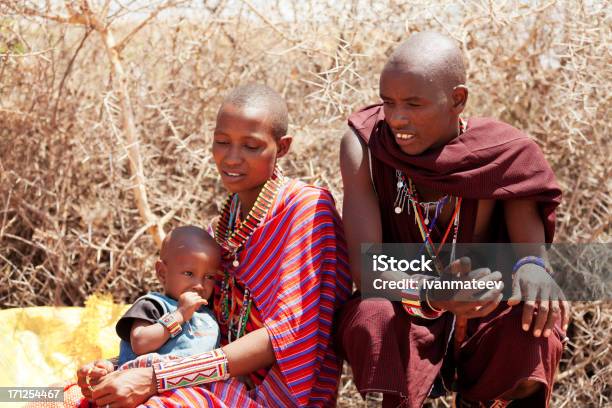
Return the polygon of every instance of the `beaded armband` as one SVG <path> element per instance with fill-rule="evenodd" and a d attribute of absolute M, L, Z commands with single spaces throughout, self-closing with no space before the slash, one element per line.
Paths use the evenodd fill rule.
<path fill-rule="evenodd" d="M 153 365 L 153 369 L 155 374 L 157 391 L 161 392 L 180 387 L 186 387 L 223 380 L 230 378 L 227 358 L 221 347 L 212 351 L 192 356 L 185 357 L 177 360 L 161 362 Z"/>
<path fill-rule="evenodd" d="M 175 314 L 173 313 L 167 313 L 161 317 L 158 321 L 161 324 L 169 331 L 171 339 L 177 336 L 181 333 L 182 329 L 180 324 L 176 318 Z"/>
<path fill-rule="evenodd" d="M 515 263 L 513 267 L 512 272 L 514 274 L 523 266 L 527 264 L 534 264 L 539 266 L 545 270 L 548 274 L 552 276 L 552 271 L 547 265 L 544 259 L 540 257 L 532 256 L 527 256 L 520 259 Z"/>
<path fill-rule="evenodd" d="M 108 361 L 112 363 L 115 371 L 119 368 L 119 357 L 117 356 L 115 357 L 109 358 Z"/>
<path fill-rule="evenodd" d="M 410 315 L 426 319 L 435 319 L 441 316 L 445 311 L 437 310 L 430 306 L 425 288 L 423 288 L 420 284 L 419 287 L 414 289 L 410 288 L 405 289 L 401 291 L 403 309 Z"/>

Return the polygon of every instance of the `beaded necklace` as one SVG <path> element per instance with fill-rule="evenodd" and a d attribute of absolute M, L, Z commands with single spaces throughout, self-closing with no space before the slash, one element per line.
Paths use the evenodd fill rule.
<path fill-rule="evenodd" d="M 404 206 L 408 201 L 407 212 L 409 215 L 411 206 L 414 212 L 416 223 L 422 236 L 423 242 L 420 253 L 425 249 L 435 265 L 438 274 L 442 273 L 443 267 L 439 260 L 438 256 L 447 239 L 451 229 L 453 229 L 453 234 L 450 258 L 450 262 L 455 261 L 456 246 L 458 234 L 460 209 L 463 198 L 446 195 L 436 201 L 428 202 L 423 202 L 419 200 L 417 192 L 412 180 L 406 177 L 402 171 L 396 170 L 397 186 L 397 194 L 394 206 L 394 210 L 396 214 L 400 214 L 403 210 Z M 434 229 L 439 216 L 447 203 L 454 199 L 455 202 L 454 211 L 442 239 L 436 248 L 431 238 L 431 233 Z M 459 118 L 459 136 L 463 133 L 466 127 L 464 121 Z M 430 226 L 429 216 L 431 207 L 435 208 L 433 219 Z"/>
<path fill-rule="evenodd" d="M 462 197 L 451 197 L 455 202 L 455 207 L 451 218 L 442 239 L 436 248 L 431 238 L 431 233 L 434 228 L 443 207 L 449 200 L 448 195 L 437 201 L 433 222 L 428 226 L 419 205 L 418 198 L 412 180 L 409 180 L 409 187 L 414 197 L 413 206 L 415 214 L 415 219 L 423 240 L 423 245 L 421 253 L 424 247 L 433 261 L 438 273 L 442 273 L 443 267 L 439 260 L 438 256 L 446 241 L 452 227 L 453 233 L 450 258 L 449 262 L 453 262 L 455 258 L 456 245 L 458 236 L 459 218 L 462 201 Z"/>
<path fill-rule="evenodd" d="M 244 221 L 239 221 L 240 204 L 238 194 L 230 194 L 223 206 L 221 216 L 215 230 L 215 239 L 225 251 L 225 259 L 233 258 L 232 265 L 235 269 L 240 265 L 238 258 L 238 252 L 244 244 L 251 236 L 256 228 L 260 225 L 271 206 L 280 188 L 285 180 L 280 169 L 276 167 L 272 176 L 264 185 L 255 203 Z M 228 326 L 228 343 L 243 336 L 245 331 L 247 322 L 251 311 L 252 301 L 250 289 L 245 286 L 243 294 L 242 306 L 237 321 L 233 315 L 235 308 L 235 298 L 232 293 L 232 288 L 236 286 L 235 277 L 226 270 L 221 285 L 221 311 L 220 322 Z"/>
<path fill-rule="evenodd" d="M 227 325 L 228 331 L 228 343 L 243 336 L 245 331 L 247 322 L 250 314 L 252 302 L 250 290 L 246 287 L 244 288 L 242 304 L 237 323 L 233 315 L 235 308 L 235 297 L 233 296 L 232 289 L 236 284 L 235 279 L 227 272 L 225 272 L 223 281 L 221 285 L 221 310 L 220 323 Z"/>
<path fill-rule="evenodd" d="M 272 177 L 266 181 L 253 206 L 246 218 L 241 222 L 237 222 L 240 206 L 238 194 L 230 194 L 223 205 L 220 219 L 215 229 L 215 237 L 220 246 L 225 250 L 229 258 L 234 258 L 231 266 L 238 267 L 239 263 L 237 255 L 240 249 L 250 237 L 261 222 L 267 213 L 272 204 L 277 192 L 284 181 L 284 177 L 280 169 L 276 168 L 273 173 Z"/>
<path fill-rule="evenodd" d="M 411 179 L 407 179 L 405 175 L 400 170 L 396 170 L 397 185 L 396 183 L 397 191 L 397 195 L 394 204 L 394 210 L 396 214 L 400 214 L 408 201 L 407 213 L 410 214 L 411 204 L 414 208 L 415 203 L 424 210 L 426 214 L 425 223 L 429 225 L 429 214 L 432 206 L 436 208 L 435 214 L 437 215 L 439 210 L 439 204 L 443 201 L 442 208 L 449 197 L 446 195 L 437 201 L 427 202 L 421 202 L 415 199 L 414 189 L 410 188 Z"/>

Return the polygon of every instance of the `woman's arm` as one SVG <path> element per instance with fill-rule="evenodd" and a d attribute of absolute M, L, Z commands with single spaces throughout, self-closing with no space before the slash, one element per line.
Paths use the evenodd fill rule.
<path fill-rule="evenodd" d="M 150 397 L 156 394 L 156 379 L 152 368 L 139 368 L 116 372 L 106 375 L 100 384 L 93 388 L 92 398 L 99 407 L 110 404 L 114 407 L 133 406 L 145 401 Z M 276 361 L 269 335 L 265 328 L 261 328 L 250 333 L 222 348 L 226 356 L 230 376 L 241 376 L 272 365 Z M 164 370 L 172 370 L 173 366 L 184 364 L 184 358 L 165 363 Z M 203 383 L 195 381 L 192 385 Z M 193 367 L 198 370 L 197 364 Z M 197 358 L 197 355 L 189 358 Z"/>
<path fill-rule="evenodd" d="M 244 375 L 251 373 L 257 370 L 271 366 L 276 360 L 270 338 L 266 328 L 261 328 L 247 334 L 222 348 L 226 355 L 228 362 L 229 372 L 232 377 Z"/>

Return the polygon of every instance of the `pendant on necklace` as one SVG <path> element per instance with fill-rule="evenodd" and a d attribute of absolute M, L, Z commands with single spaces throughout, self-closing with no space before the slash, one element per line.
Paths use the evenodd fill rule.
<path fill-rule="evenodd" d="M 397 188 L 400 189 L 404 186 L 403 180 L 402 182 L 401 180 L 397 182 Z"/>
<path fill-rule="evenodd" d="M 232 264 L 234 267 L 238 267 L 239 266 L 239 262 L 237 258 L 235 258 L 232 263 Z"/>
<path fill-rule="evenodd" d="M 427 226 L 429 224 L 429 220 L 428 216 L 426 217 L 424 221 Z"/>
<path fill-rule="evenodd" d="M 396 214 L 400 214 L 402 212 L 402 208 L 398 206 L 397 208 L 396 206 L 394 210 Z"/>

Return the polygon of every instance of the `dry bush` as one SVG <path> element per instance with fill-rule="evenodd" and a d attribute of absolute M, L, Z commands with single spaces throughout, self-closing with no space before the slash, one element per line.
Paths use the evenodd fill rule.
<path fill-rule="evenodd" d="M 558 242 L 610 242 L 611 202 L 609 121 L 611 91 L 610 10 L 604 2 L 554 1 L 469 2 L 454 6 L 442 0 L 379 3 L 374 1 L 253 3 L 223 1 L 215 2 L 182 2 L 163 12 L 130 39 L 121 54 L 133 110 L 149 205 L 154 216 L 168 218 L 166 229 L 184 223 L 208 224 L 224 196 L 208 151 L 218 102 L 230 88 L 246 82 L 264 82 L 280 91 L 288 101 L 295 144 L 292 154 L 282 164 L 287 174 L 330 188 L 338 201 L 342 199 L 337 154 L 347 115 L 357 107 L 377 101 L 378 72 L 394 47 L 411 32 L 430 28 L 451 35 L 461 43 L 468 62 L 470 96 L 468 115 L 495 116 L 529 132 L 541 145 L 565 193 L 558 215 Z M 0 1 L 0 307 L 13 307 L 54 304 L 81 305 L 88 293 L 111 292 L 116 301 L 129 302 L 157 285 L 153 273 L 156 246 L 135 203 L 133 173 L 130 168 L 117 82 L 98 32 L 80 25 L 58 23 L 23 12 L 23 5 L 36 8 L 34 2 Z M 576 305 L 570 330 L 571 343 L 563 358 L 559 380 L 554 392 L 554 406 L 602 406 L 610 403 L 610 340 L 612 312 L 606 302 Z M 141 9 L 121 9 L 112 1 L 118 16 L 106 18 L 117 38 L 126 35 L 156 7 L 170 4 L 158 0 Z M 345 372 L 340 399 L 341 406 L 363 406 Z M 55 12 L 66 12 L 57 2 Z M 434 404 L 447 405 L 446 399 Z"/>

